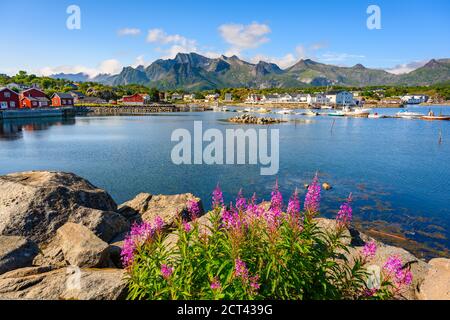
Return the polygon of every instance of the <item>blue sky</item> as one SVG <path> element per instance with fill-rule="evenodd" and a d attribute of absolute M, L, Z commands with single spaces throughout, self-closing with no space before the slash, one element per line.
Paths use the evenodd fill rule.
<path fill-rule="evenodd" d="M 261 59 L 278 63 L 284 68 L 302 58 L 309 58 L 326 63 L 340 65 L 353 65 L 359 62 L 366 66 L 386 69 L 391 68 L 398 72 L 409 70 L 432 58 L 450 58 L 450 0 L 375 0 L 371 1 L 357 0 L 334 1 L 330 0 L 303 1 L 297 0 L 258 1 L 254 0 L 240 1 L 235 0 L 219 1 L 157 1 L 131 0 L 127 1 L 43 0 L 17 0 L 4 2 L 0 14 L 3 32 L 2 48 L 0 52 L 0 73 L 11 74 L 21 70 L 42 74 L 57 72 L 85 72 L 93 75 L 100 72 L 118 72 L 123 66 L 143 64 L 147 65 L 156 59 L 172 57 L 179 51 L 193 51 L 213 57 L 223 54 L 235 54 L 244 59 L 256 62 Z M 66 27 L 67 7 L 73 4 L 79 6 L 81 13 L 81 30 L 70 30 Z M 366 25 L 368 5 L 377 4 L 381 10 L 381 30 L 369 30 Z"/>

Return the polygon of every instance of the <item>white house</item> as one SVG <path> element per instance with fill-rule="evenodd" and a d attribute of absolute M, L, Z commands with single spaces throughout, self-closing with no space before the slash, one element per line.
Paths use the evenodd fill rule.
<path fill-rule="evenodd" d="M 216 93 L 214 94 L 210 94 L 206 96 L 205 95 L 205 100 L 208 101 L 216 101 L 220 96 L 220 95 Z"/>
<path fill-rule="evenodd" d="M 249 94 L 245 102 L 248 103 L 257 103 L 261 102 L 262 98 L 262 96 L 258 94 Z"/>
<path fill-rule="evenodd" d="M 178 93 L 173 93 L 171 97 L 172 100 L 183 100 L 183 95 Z"/>
<path fill-rule="evenodd" d="M 195 99 L 195 94 L 186 94 L 183 96 L 183 100 L 186 101 L 191 101 Z"/>
<path fill-rule="evenodd" d="M 402 102 L 406 103 L 407 104 L 419 104 L 425 102 L 427 102 L 429 97 L 425 95 L 406 95 L 402 97 L 401 98 Z"/>
<path fill-rule="evenodd" d="M 224 101 L 227 102 L 231 102 L 233 101 L 232 94 L 230 93 L 225 93 Z"/>
<path fill-rule="evenodd" d="M 331 91 L 327 93 L 326 94 L 326 98 L 328 99 L 329 103 L 339 105 L 353 105 L 355 104 L 354 100 L 353 95 L 351 92 L 345 91 Z"/>

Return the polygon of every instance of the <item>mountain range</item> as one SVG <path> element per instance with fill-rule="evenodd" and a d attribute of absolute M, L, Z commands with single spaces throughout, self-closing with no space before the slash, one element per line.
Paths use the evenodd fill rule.
<path fill-rule="evenodd" d="M 158 59 L 149 66 L 125 67 L 119 74 L 113 75 L 101 74 L 92 79 L 84 74 L 62 74 L 52 75 L 53 78 L 62 78 L 77 81 L 90 81 L 113 85 L 140 84 L 159 88 L 163 90 L 182 89 L 189 91 L 233 87 L 241 87 L 260 88 L 321 86 L 332 85 L 355 86 L 390 85 L 405 85 L 409 86 L 422 85 L 431 85 L 450 81 L 450 59 L 433 59 L 423 66 L 406 74 L 396 75 L 380 69 L 369 69 L 360 64 L 350 67 L 342 67 L 320 63 L 309 59 L 301 60 L 294 65 L 286 69 L 282 69 L 275 64 L 262 61 L 255 64 L 240 59 L 236 56 L 228 57 L 210 58 L 194 53 L 178 53 L 174 59 Z"/>

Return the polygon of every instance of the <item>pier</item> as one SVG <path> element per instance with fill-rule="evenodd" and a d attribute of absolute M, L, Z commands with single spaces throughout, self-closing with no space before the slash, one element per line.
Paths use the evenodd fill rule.
<path fill-rule="evenodd" d="M 122 105 L 118 106 L 86 106 L 80 105 L 75 107 L 77 113 L 90 113 L 96 115 L 141 115 L 146 114 L 157 113 L 180 112 L 180 108 L 174 105 L 159 105 L 137 106 L 126 106 Z"/>
<path fill-rule="evenodd" d="M 4 110 L 0 110 L 0 120 L 16 119 L 31 118 L 37 118 L 60 117 L 60 118 L 67 117 L 73 117 L 76 113 L 76 109 L 72 107 L 68 107 L 64 108 L 46 108 L 26 109 Z"/>

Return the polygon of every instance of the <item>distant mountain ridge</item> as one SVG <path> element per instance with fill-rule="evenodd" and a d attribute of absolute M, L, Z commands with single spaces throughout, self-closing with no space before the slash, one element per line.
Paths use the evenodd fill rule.
<path fill-rule="evenodd" d="M 422 67 L 406 74 L 396 75 L 383 70 L 367 68 L 360 64 L 350 67 L 342 67 L 320 63 L 309 59 L 301 60 L 287 69 L 282 69 L 275 64 L 262 61 L 255 64 L 240 59 L 236 56 L 214 58 L 210 58 L 194 53 L 178 53 L 174 59 L 158 59 L 149 66 L 125 67 L 118 75 L 99 75 L 92 79 L 83 80 L 83 74 L 53 75 L 54 78 L 59 77 L 76 81 L 90 81 L 113 85 L 139 84 L 151 86 L 164 90 L 172 89 L 201 90 L 231 87 L 241 87 L 260 88 L 321 86 L 330 85 L 355 86 L 388 85 L 430 85 L 450 81 L 450 59 L 432 59 Z"/>

